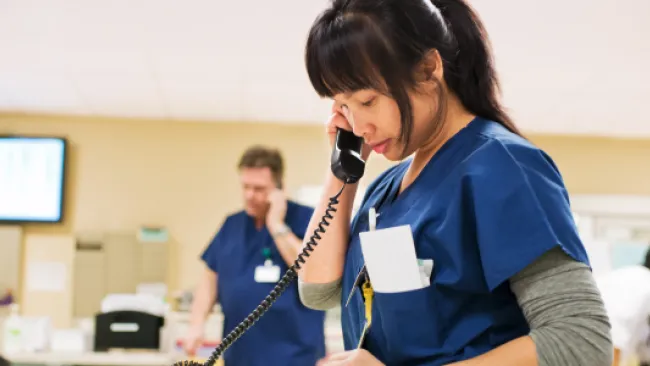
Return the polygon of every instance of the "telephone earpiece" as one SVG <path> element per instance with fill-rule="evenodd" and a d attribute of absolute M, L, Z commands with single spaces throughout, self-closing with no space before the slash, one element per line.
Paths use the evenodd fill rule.
<path fill-rule="evenodd" d="M 363 146 L 363 139 L 355 135 L 351 132 L 338 128 L 331 156 L 331 168 L 333 173 L 337 178 L 346 183 L 356 183 L 363 176 L 365 169 L 365 162 L 361 156 L 361 150 Z"/>

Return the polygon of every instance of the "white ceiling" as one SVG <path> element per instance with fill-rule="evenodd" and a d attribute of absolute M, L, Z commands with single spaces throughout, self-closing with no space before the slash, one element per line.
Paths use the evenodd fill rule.
<path fill-rule="evenodd" d="M 48 0 L 0 0 L 0 111 L 140 117 L 163 119 L 216 121 L 224 120 L 305 123 L 321 123 L 328 114 L 329 103 L 318 99 L 308 82 L 303 61 L 304 40 L 310 24 L 327 0 L 230 0 Z M 644 109 L 650 89 L 650 24 L 646 23 L 650 8 L 649 0 L 474 0 L 473 4 L 481 15 L 491 35 L 503 84 L 505 102 L 512 110 L 520 126 L 529 131 L 650 136 L 650 125 Z"/>

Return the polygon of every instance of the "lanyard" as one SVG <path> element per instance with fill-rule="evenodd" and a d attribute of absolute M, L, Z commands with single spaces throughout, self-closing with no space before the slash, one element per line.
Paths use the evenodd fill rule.
<path fill-rule="evenodd" d="M 357 348 L 361 348 L 366 335 L 369 331 L 372 321 L 372 305 L 374 297 L 374 291 L 371 284 L 370 280 L 367 274 L 367 270 L 363 270 L 366 271 L 364 283 L 362 285 L 362 293 L 364 301 L 365 324 L 358 344 Z M 376 227 L 376 218 L 377 216 L 374 207 L 369 209 L 369 231 L 374 231 Z"/>
<path fill-rule="evenodd" d="M 264 257 L 264 264 L 267 265 L 271 265 L 272 263 L 271 250 L 269 247 L 265 247 L 264 249 L 263 247 L 262 253 Z"/>

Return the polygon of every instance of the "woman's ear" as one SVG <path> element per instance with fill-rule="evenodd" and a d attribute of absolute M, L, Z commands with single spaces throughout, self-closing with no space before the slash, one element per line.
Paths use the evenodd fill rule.
<path fill-rule="evenodd" d="M 425 54 L 418 67 L 416 75 L 416 81 L 419 86 L 419 90 L 425 93 L 434 93 L 444 86 L 444 72 L 442 62 L 442 60 L 438 51 L 434 49 Z"/>
<path fill-rule="evenodd" d="M 421 62 L 421 69 L 422 75 L 426 81 L 431 81 L 435 79 L 442 81 L 444 76 L 442 59 L 439 52 L 433 48 L 425 54 Z"/>

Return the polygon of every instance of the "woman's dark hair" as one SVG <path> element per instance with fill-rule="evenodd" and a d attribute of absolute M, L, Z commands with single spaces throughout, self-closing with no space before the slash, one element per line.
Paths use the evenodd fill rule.
<path fill-rule="evenodd" d="M 421 62 L 431 50 L 438 50 L 443 63 L 444 79 L 449 89 L 472 114 L 500 123 L 514 133 L 521 134 L 499 102 L 499 84 L 492 57 L 489 41 L 484 27 L 472 8 L 463 0 L 333 0 L 332 5 L 315 20 L 308 37 L 305 53 L 306 68 L 313 87 L 321 97 L 332 97 L 338 93 L 355 91 L 363 89 L 375 89 L 393 98 L 398 105 L 401 115 L 401 137 L 406 147 L 412 131 L 413 115 L 408 93 L 417 86 L 416 71 Z M 438 111 L 435 122 L 437 131 L 441 129 L 445 96 L 439 87 Z"/>

